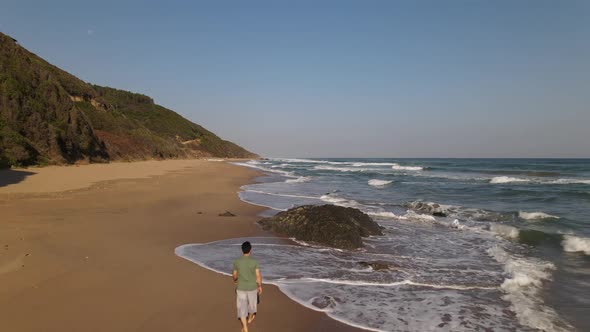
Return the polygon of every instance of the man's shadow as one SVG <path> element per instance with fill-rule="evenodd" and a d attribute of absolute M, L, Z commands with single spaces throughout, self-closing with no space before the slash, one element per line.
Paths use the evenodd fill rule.
<path fill-rule="evenodd" d="M 15 184 L 21 182 L 27 177 L 35 174 L 35 173 L 27 171 L 22 170 L 4 169 L 6 170 L 0 170 L 0 187 L 3 187 L 8 185 Z"/>

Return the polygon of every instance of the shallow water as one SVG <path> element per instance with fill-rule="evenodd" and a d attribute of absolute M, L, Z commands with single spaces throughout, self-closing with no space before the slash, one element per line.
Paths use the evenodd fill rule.
<path fill-rule="evenodd" d="M 590 160 L 524 160 L 390 159 L 355 160 L 338 159 L 322 160 L 276 159 L 250 162 L 241 164 L 268 172 L 255 184 L 244 186 L 240 196 L 244 201 L 270 208 L 266 216 L 302 204 L 331 204 L 356 207 L 368 213 L 385 228 L 385 235 L 366 239 L 363 251 L 348 252 L 300 244 L 282 239 L 270 238 L 254 238 L 256 257 L 260 260 L 266 280 L 278 285 L 282 291 L 298 302 L 348 324 L 379 331 L 464 331 L 489 329 L 496 331 L 589 331 L 590 265 Z M 231 262 L 239 252 L 238 244 L 245 239 L 234 239 L 214 243 L 183 246 L 176 251 L 179 255 L 218 272 L 230 273 Z M 359 262 L 384 261 L 394 267 L 387 271 L 374 271 Z"/>

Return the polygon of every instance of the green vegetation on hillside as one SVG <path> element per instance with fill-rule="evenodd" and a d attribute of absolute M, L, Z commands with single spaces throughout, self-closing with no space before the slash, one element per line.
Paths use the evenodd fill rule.
<path fill-rule="evenodd" d="M 248 158 L 256 156 L 233 143 L 224 140 L 202 127 L 187 120 L 178 114 L 154 103 L 150 97 L 136 93 L 88 84 L 50 64 L 18 45 L 12 38 L 0 33 L 0 167 L 72 163 L 80 161 L 99 162 L 121 159 L 125 160 L 211 156 L 235 158 Z"/>

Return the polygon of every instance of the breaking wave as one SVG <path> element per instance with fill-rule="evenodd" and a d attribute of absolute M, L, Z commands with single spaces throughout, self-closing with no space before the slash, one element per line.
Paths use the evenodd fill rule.
<path fill-rule="evenodd" d="M 309 177 L 301 176 L 300 177 L 293 179 L 288 179 L 284 182 L 289 183 L 299 183 L 308 182 L 313 178 Z"/>
<path fill-rule="evenodd" d="M 385 218 L 389 218 L 398 219 L 403 217 L 401 216 L 399 216 L 392 212 L 386 211 L 370 211 L 366 213 L 370 216 Z"/>
<path fill-rule="evenodd" d="M 404 204 L 406 207 L 419 213 L 460 219 L 470 221 L 508 221 L 512 219 L 512 214 L 502 213 L 492 211 L 483 209 L 464 207 L 454 205 L 442 204 L 418 200 Z"/>
<path fill-rule="evenodd" d="M 434 216 L 430 215 L 416 213 L 416 212 L 412 210 L 408 210 L 405 215 L 404 215 L 399 218 L 405 219 L 409 219 L 419 221 L 435 221 L 436 219 Z"/>
<path fill-rule="evenodd" d="M 519 237 L 519 230 L 515 227 L 507 225 L 499 224 L 493 223 L 495 224 L 490 225 L 490 230 L 495 233 L 503 237 L 510 239 L 518 239 Z"/>
<path fill-rule="evenodd" d="M 347 165 L 355 167 L 370 166 L 388 166 L 397 165 L 396 163 L 382 162 L 346 162 L 334 161 L 318 160 L 310 159 L 288 158 L 282 159 L 272 159 L 272 160 L 289 163 L 299 163 L 318 164 L 341 165 Z"/>
<path fill-rule="evenodd" d="M 314 169 L 319 170 L 337 171 L 342 172 L 359 172 L 374 171 L 374 169 L 365 168 L 349 167 L 340 167 L 325 165 L 319 165 L 314 167 Z"/>
<path fill-rule="evenodd" d="M 562 244 L 564 251 L 569 252 L 582 252 L 587 255 L 590 255 L 590 238 L 587 238 L 570 235 L 564 235 Z"/>
<path fill-rule="evenodd" d="M 519 183 L 547 184 L 559 185 L 576 184 L 590 184 L 590 179 L 577 179 L 565 178 L 553 180 L 545 180 L 537 178 L 519 178 L 504 176 L 493 177 L 493 178 L 489 180 L 489 183 L 494 184 Z"/>
<path fill-rule="evenodd" d="M 507 277 L 501 285 L 501 287 L 505 294 L 503 298 L 511 303 L 511 309 L 515 312 L 518 319 L 522 324 L 528 326 L 545 331 L 567 331 L 571 330 L 571 326 L 561 320 L 557 314 L 552 308 L 545 306 L 541 294 L 543 283 L 550 281 L 555 266 L 551 263 L 536 259 L 519 257 L 514 254 L 510 254 L 503 248 L 496 246 L 488 250 L 489 255 L 504 266 Z"/>
<path fill-rule="evenodd" d="M 347 207 L 360 207 L 360 205 L 357 201 L 344 198 L 338 196 L 334 194 L 325 194 L 320 197 L 321 200 L 325 202 L 340 206 Z"/>
<path fill-rule="evenodd" d="M 246 162 L 234 162 L 233 164 L 246 167 L 257 169 L 268 173 L 272 173 L 287 177 L 295 178 L 299 178 L 292 172 L 286 171 L 273 168 L 266 167 L 261 164 L 260 162 L 253 160 Z"/>
<path fill-rule="evenodd" d="M 531 220 L 536 220 L 552 218 L 553 219 L 559 219 L 559 217 L 554 215 L 547 214 L 542 212 L 529 212 L 519 211 L 518 215 L 520 219 Z"/>
<path fill-rule="evenodd" d="M 396 164 L 394 163 L 388 163 L 370 162 L 353 162 L 355 163 L 350 163 L 351 165 L 356 167 L 369 166 L 380 166 L 378 167 L 385 166 L 391 166 Z"/>
<path fill-rule="evenodd" d="M 372 179 L 368 181 L 368 183 L 370 186 L 379 187 L 384 187 L 390 185 L 393 181 L 382 180 L 376 179 Z"/>
<path fill-rule="evenodd" d="M 590 179 L 574 179 L 562 178 L 564 179 L 559 179 L 550 181 L 546 181 L 543 183 L 550 184 L 590 184 Z"/>
<path fill-rule="evenodd" d="M 391 168 L 394 170 L 414 171 L 420 171 L 424 169 L 423 167 L 417 166 L 403 166 L 396 163 L 391 166 Z"/>
<path fill-rule="evenodd" d="M 496 184 L 513 183 L 529 182 L 531 180 L 527 179 L 519 178 L 504 176 L 499 176 L 491 179 L 488 181 L 492 184 Z"/>

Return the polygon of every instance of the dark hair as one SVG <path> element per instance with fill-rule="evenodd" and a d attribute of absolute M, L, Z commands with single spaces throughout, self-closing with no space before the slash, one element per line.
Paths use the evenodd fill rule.
<path fill-rule="evenodd" d="M 248 240 L 241 245 L 242 251 L 244 254 L 248 254 L 251 251 L 252 247 L 251 243 Z"/>

